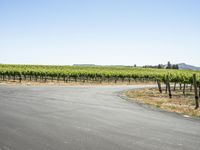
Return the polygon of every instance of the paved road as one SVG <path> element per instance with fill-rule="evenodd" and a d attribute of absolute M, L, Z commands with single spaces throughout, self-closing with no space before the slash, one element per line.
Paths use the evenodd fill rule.
<path fill-rule="evenodd" d="M 126 90 L 132 88 L 137 88 L 140 86 L 121 87 L 108 87 L 104 86 L 100 87 L 42 87 L 10 86 L 0 85 L 0 150 L 200 150 L 200 121 L 189 118 L 185 118 L 180 115 L 154 110 L 123 99 L 119 97 L 119 91 Z"/>

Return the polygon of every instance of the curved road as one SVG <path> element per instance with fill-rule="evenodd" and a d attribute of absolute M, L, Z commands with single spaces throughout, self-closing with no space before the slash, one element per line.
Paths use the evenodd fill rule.
<path fill-rule="evenodd" d="M 183 116 L 156 110 L 131 102 L 125 100 L 119 97 L 119 92 L 125 90 L 137 88 L 141 86 L 119 86 L 67 87 L 45 87 L 23 86 L 12 86 L 0 85 L 0 150 L 200 150 L 200 121 L 192 118 L 184 118 Z"/>

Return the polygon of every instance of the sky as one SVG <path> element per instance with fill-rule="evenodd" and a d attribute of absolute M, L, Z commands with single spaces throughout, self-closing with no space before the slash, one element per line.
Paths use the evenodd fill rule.
<path fill-rule="evenodd" d="M 113 65 L 147 65 L 166 64 L 168 60 L 172 63 L 180 63 L 184 62 L 193 65 L 200 66 L 200 0 L 0 0 L 0 63 L 11 64 L 40 64 L 61 65 L 84 64 Z"/>

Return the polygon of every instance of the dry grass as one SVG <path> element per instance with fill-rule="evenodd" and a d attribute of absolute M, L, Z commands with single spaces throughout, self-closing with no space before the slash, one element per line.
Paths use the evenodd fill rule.
<path fill-rule="evenodd" d="M 17 81 L 10 81 L 6 80 L 8 81 L 0 81 L 0 84 L 18 85 L 23 85 L 40 86 L 54 86 L 52 85 L 61 86 L 77 86 L 84 85 L 82 86 L 86 85 L 90 86 L 91 85 L 100 85 L 98 86 L 105 85 L 112 85 L 110 86 L 119 85 L 147 85 L 145 84 L 152 85 L 150 84 L 154 85 L 156 83 L 154 82 L 150 82 L 152 81 L 146 82 L 130 82 L 132 83 L 118 81 L 117 83 L 113 82 L 114 81 L 110 82 L 101 82 L 101 83 L 98 81 L 85 81 L 87 82 L 77 81 L 78 82 L 72 81 L 67 82 L 61 81 L 46 81 L 48 82 L 41 81 L 35 82 L 37 81 L 22 81 L 20 84 L 20 82 L 16 80 Z"/>
<path fill-rule="evenodd" d="M 200 117 L 200 109 L 195 110 L 195 103 L 194 96 L 193 92 L 190 92 L 188 88 L 184 96 L 181 90 L 178 90 L 172 92 L 173 96 L 171 100 L 168 95 L 168 94 L 165 93 L 165 90 L 161 95 L 159 92 L 157 88 L 147 88 L 145 89 L 136 90 L 128 91 L 126 94 L 127 96 L 133 98 L 138 102 L 147 104 L 172 112 L 174 112 L 182 114 L 196 117 Z"/>

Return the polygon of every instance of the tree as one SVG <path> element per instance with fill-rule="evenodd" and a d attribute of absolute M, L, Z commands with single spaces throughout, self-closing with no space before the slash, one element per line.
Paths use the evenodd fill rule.
<path fill-rule="evenodd" d="M 171 65 L 170 61 L 168 61 L 166 69 L 172 69 L 172 65 Z"/>
<path fill-rule="evenodd" d="M 161 64 L 160 64 L 156 67 L 159 69 L 163 69 L 165 67 Z"/>
<path fill-rule="evenodd" d="M 173 66 L 172 64 L 172 69 L 179 69 L 179 68 L 178 64 L 174 64 Z"/>

